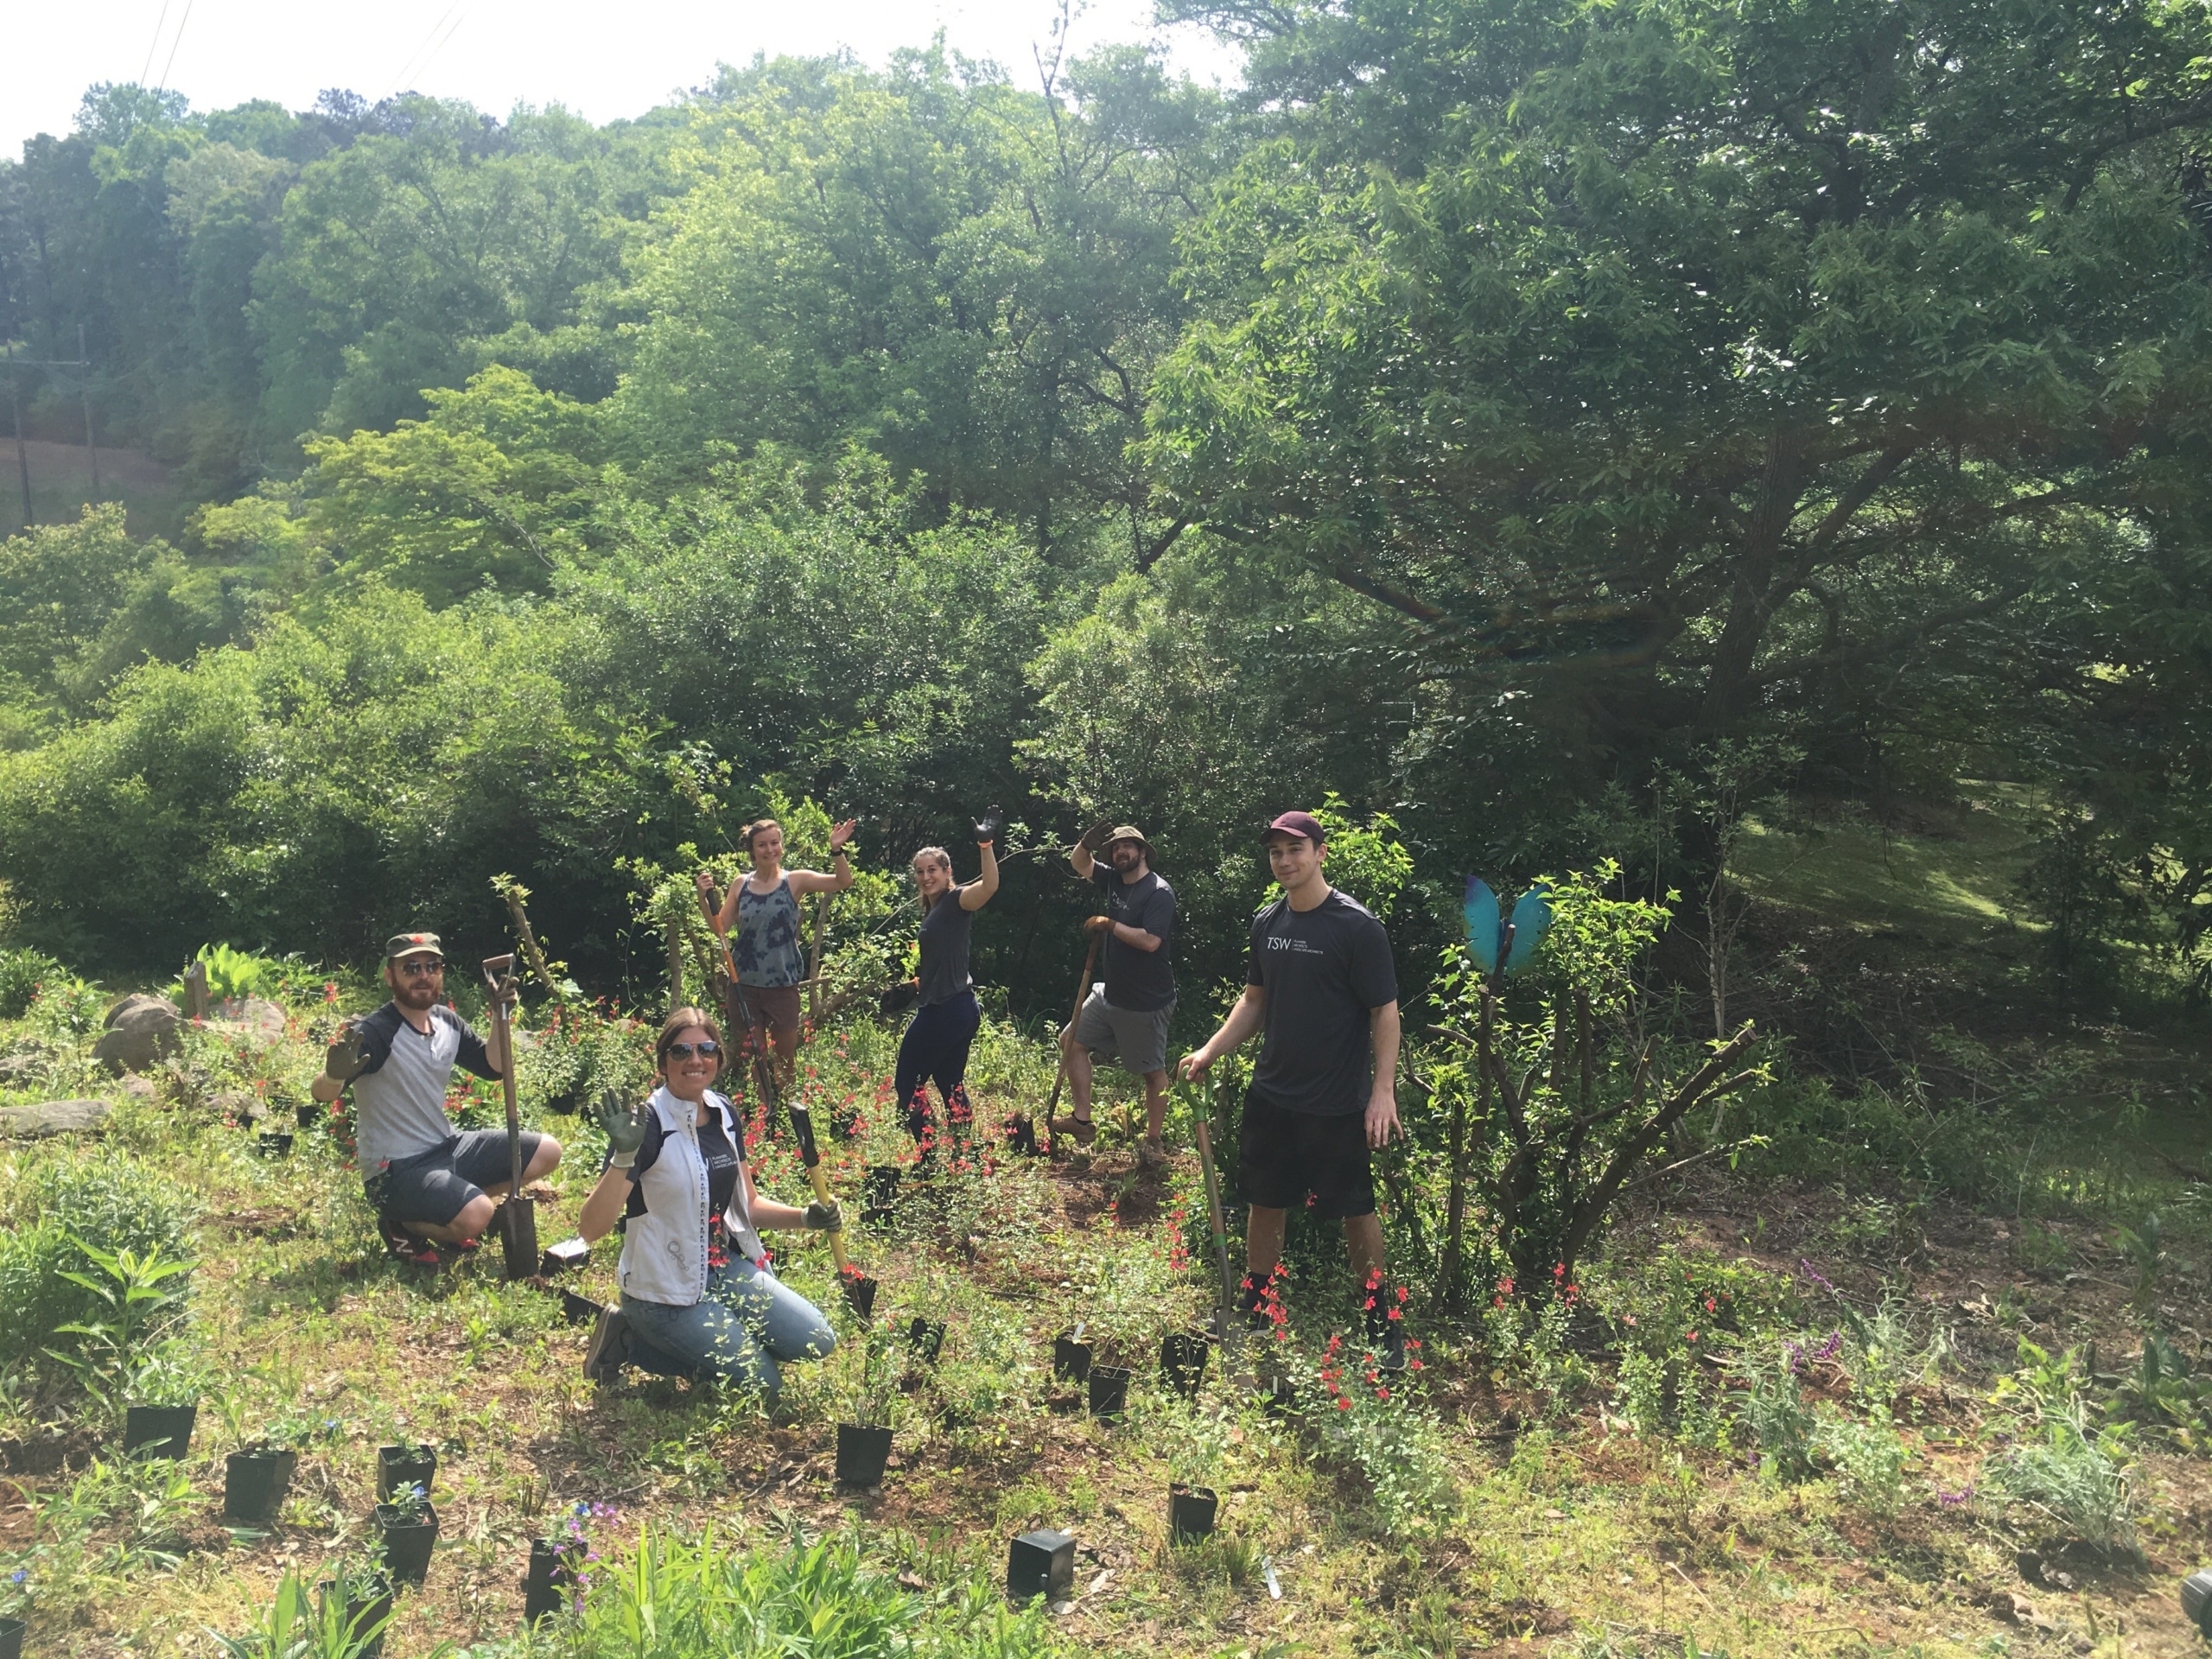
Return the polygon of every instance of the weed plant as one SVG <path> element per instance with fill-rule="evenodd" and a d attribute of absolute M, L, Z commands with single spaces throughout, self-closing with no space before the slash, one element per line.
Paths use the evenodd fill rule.
<path fill-rule="evenodd" d="M 14 1154 L 0 1166 L 0 1360 L 20 1363 L 57 1353 L 74 1357 L 87 1339 L 83 1331 L 111 1309 L 98 1287 L 105 1281 L 99 1258 L 130 1252 L 135 1259 L 179 1262 L 186 1254 L 197 1206 L 189 1195 L 163 1174 L 130 1155 L 44 1150 Z"/>

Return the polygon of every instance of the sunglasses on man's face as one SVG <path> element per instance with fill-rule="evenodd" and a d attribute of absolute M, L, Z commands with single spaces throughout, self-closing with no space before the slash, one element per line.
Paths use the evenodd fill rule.
<path fill-rule="evenodd" d="M 710 1040 L 703 1040 L 696 1044 L 677 1042 L 670 1044 L 666 1051 L 668 1057 L 679 1061 L 688 1061 L 696 1055 L 700 1058 L 713 1060 L 717 1058 L 721 1052 L 719 1044 Z"/>
<path fill-rule="evenodd" d="M 436 976 L 442 974 L 443 963 L 439 961 L 409 960 L 398 964 L 398 972 L 407 977 Z"/>

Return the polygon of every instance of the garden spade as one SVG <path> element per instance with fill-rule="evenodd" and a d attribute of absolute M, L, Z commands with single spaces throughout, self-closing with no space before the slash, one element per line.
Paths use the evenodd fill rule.
<path fill-rule="evenodd" d="M 817 1199 L 825 1206 L 836 1204 L 821 1166 L 810 1109 L 795 1098 L 789 1105 L 789 1114 L 802 1159 Z M 841 1287 L 856 1308 L 866 1317 L 871 1309 L 876 1282 L 858 1273 L 849 1261 L 840 1229 L 830 1230 L 827 1234 Z"/>
<path fill-rule="evenodd" d="M 1218 1326 L 1224 1355 L 1224 1370 L 1230 1351 L 1238 1329 L 1236 1284 L 1228 1254 L 1226 1230 L 1217 1174 L 1211 1147 L 1210 1128 L 1203 1111 L 1194 1111 L 1197 1142 L 1199 1150 L 1220 1291 Z"/>
<path fill-rule="evenodd" d="M 1080 1017 L 1102 946 L 1103 934 L 1094 934 L 1091 938 L 1076 992 L 1070 1023 L 1071 1031 Z M 1062 1088 L 1067 1076 L 1067 1046 L 1063 1043 L 1054 1082 L 1044 1115 L 1048 1131 L 1048 1154 L 1057 1158 L 1058 1151 L 1057 1135 L 1051 1131 Z"/>
<path fill-rule="evenodd" d="M 500 1209 L 505 1277 L 511 1281 L 530 1277 L 538 1270 L 540 1255 L 535 1223 L 534 1201 L 524 1197 L 513 1037 L 510 1011 L 502 982 L 510 976 L 515 958 L 512 953 L 485 959 L 481 969 L 487 986 L 493 1025 L 502 1068 L 502 1083 L 510 1143 L 512 1185 Z"/>

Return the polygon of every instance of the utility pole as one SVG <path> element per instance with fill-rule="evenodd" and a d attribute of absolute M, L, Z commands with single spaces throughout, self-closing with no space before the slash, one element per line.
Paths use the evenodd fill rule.
<path fill-rule="evenodd" d="M 89 391 L 90 363 L 85 324 L 79 322 L 77 327 L 79 346 L 80 388 L 86 445 L 90 461 L 92 500 L 97 501 L 101 497 L 97 447 L 95 442 L 92 408 Z"/>
<path fill-rule="evenodd" d="M 26 449 L 22 429 L 19 385 L 11 372 L 10 376 L 11 410 L 22 495 L 23 529 L 28 531 L 33 522 L 32 502 Z M 6 342 L 7 359 L 12 370 L 15 354 L 12 338 Z"/>

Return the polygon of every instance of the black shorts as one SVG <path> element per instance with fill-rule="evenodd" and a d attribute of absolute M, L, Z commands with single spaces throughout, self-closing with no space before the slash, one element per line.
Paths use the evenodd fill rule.
<path fill-rule="evenodd" d="M 364 1183 L 380 1218 L 447 1226 L 490 1185 L 511 1182 L 512 1174 L 507 1132 L 501 1129 L 466 1131 L 419 1154 L 394 1160 Z M 543 1137 L 525 1130 L 520 1136 L 522 1162 L 526 1171 Z"/>
<path fill-rule="evenodd" d="M 1260 1207 L 1287 1210 L 1303 1206 L 1310 1192 L 1316 1217 L 1335 1221 L 1365 1216 L 1376 1211 L 1363 1111 L 1326 1116 L 1284 1110 L 1255 1094 L 1247 1093 L 1238 1146 L 1240 1185 L 1246 1202 Z"/>

